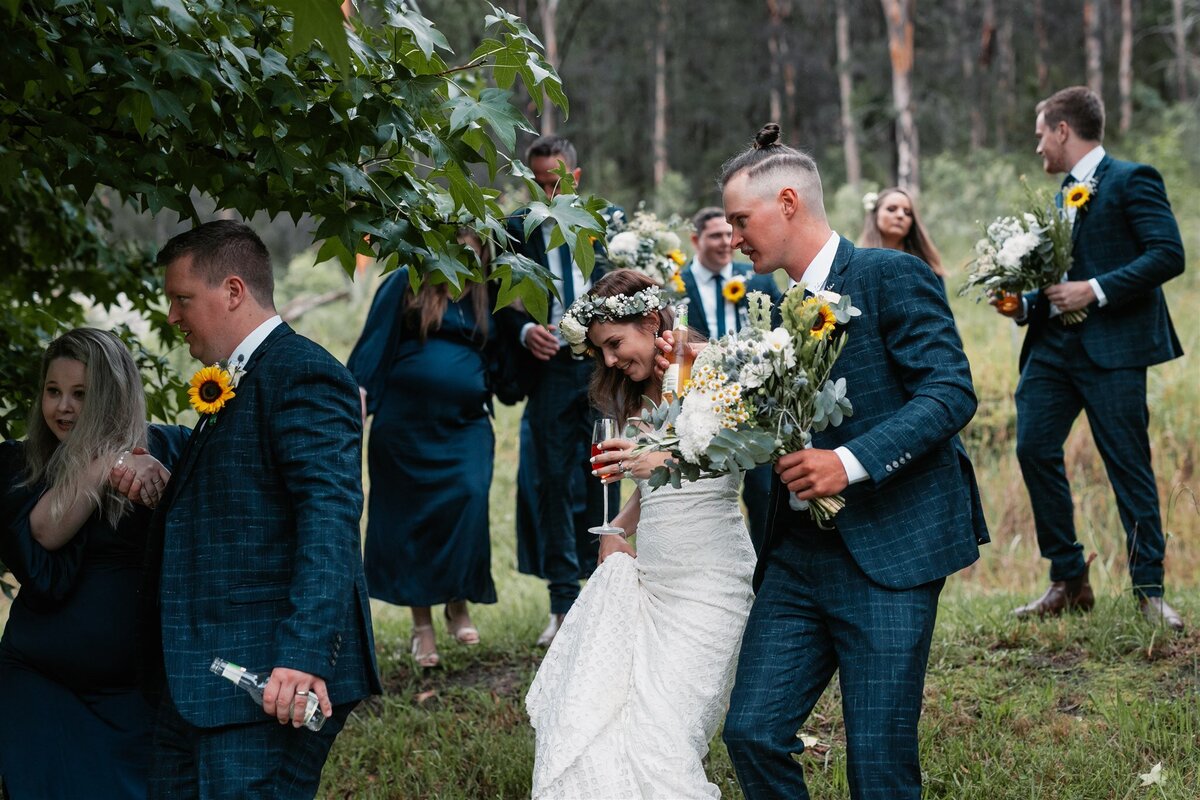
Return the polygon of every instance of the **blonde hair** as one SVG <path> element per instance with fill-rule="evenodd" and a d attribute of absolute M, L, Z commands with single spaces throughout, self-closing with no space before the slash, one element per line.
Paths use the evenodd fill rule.
<path fill-rule="evenodd" d="M 84 480 L 94 459 L 111 458 L 114 463 L 121 451 L 146 446 L 146 405 L 140 373 L 126 347 L 115 334 L 92 328 L 78 328 L 63 334 L 48 345 L 42 359 L 38 398 L 30 412 L 25 450 L 26 464 L 26 485 L 44 484 L 49 489 L 58 490 L 50 510 L 52 519 L 59 520 L 67 508 L 84 496 L 96 504 L 105 520 L 114 527 L 131 503 L 108 486 L 107 474 L 97 486 Z M 85 370 L 85 393 L 82 408 L 70 434 L 60 443 L 44 418 L 42 407 L 47 372 L 51 363 L 58 359 L 70 359 L 83 363 Z"/>

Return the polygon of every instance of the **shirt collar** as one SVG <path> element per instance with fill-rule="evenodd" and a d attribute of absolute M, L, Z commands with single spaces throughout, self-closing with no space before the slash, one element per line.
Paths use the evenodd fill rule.
<path fill-rule="evenodd" d="M 1091 178 L 1099 164 L 1107 153 L 1102 145 L 1098 145 L 1086 154 L 1074 165 L 1070 171 L 1070 175 L 1076 182 L 1083 182 Z"/>
<path fill-rule="evenodd" d="M 720 274 L 724 283 L 733 277 L 733 263 L 732 261 L 727 264 L 716 274 L 703 265 L 694 256 L 691 268 L 694 276 L 698 282 L 706 285 L 712 283 L 716 275 Z"/>
<path fill-rule="evenodd" d="M 840 241 L 840 236 L 834 231 L 813 260 L 804 271 L 801 282 L 814 294 L 825 286 L 835 258 Z"/>
<path fill-rule="evenodd" d="M 279 315 L 274 315 L 255 328 L 235 349 L 229 359 L 229 370 L 236 371 L 244 369 L 252 355 L 273 330 L 283 322 Z"/>

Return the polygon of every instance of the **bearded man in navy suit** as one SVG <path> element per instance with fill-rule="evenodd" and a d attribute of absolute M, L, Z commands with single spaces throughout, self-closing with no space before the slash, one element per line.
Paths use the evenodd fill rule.
<path fill-rule="evenodd" d="M 1031 500 L 1040 552 L 1050 563 L 1050 586 L 1040 598 L 1014 611 L 1019 616 L 1055 616 L 1066 610 L 1090 611 L 1094 601 L 1082 545 L 1077 541 L 1070 488 L 1065 472 L 1063 445 L 1080 410 L 1086 410 L 1096 444 L 1108 472 L 1127 539 L 1129 572 L 1142 614 L 1148 621 L 1182 631 L 1182 617 L 1163 600 L 1165 542 L 1148 435 L 1146 368 L 1183 355 L 1160 286 L 1185 270 L 1184 249 L 1160 174 L 1150 166 L 1112 159 L 1102 146 L 1106 112 L 1099 96 L 1081 86 L 1063 89 L 1036 106 L 1037 151 L 1048 174 L 1066 173 L 1059 199 L 1072 222 L 1072 267 L 1062 282 L 1043 291 L 1028 293 L 1009 315 L 1028 328 L 1019 360 L 1021 375 L 1017 390 L 1017 455 Z M 1082 323 L 1063 324 L 1063 312 L 1088 312 Z"/>
<path fill-rule="evenodd" d="M 812 158 L 778 142 L 779 127 L 771 124 L 758 135 L 755 147 L 726 163 L 722 176 L 725 213 L 733 228 L 733 240 L 762 276 L 780 269 L 809 290 L 848 294 L 862 314 L 848 322 L 847 341 L 831 376 L 845 379 L 855 412 L 840 425 L 814 434 L 813 447 L 779 459 L 768 532 L 755 575 L 756 598 L 745 631 L 723 737 L 746 798 L 808 798 L 803 765 L 792 756 L 804 749 L 797 734 L 834 674 L 839 674 L 847 740 L 847 771 L 854 800 L 920 799 L 921 781 L 917 732 L 925 674 L 940 592 L 947 576 L 978 560 L 978 544 L 988 540 L 973 471 L 957 436 L 977 408 L 969 367 L 939 280 L 923 261 L 899 251 L 858 248 L 831 230 L 825 216 L 820 178 Z M 847 502 L 829 530 L 820 529 L 805 511 L 792 511 L 789 493 L 805 501 L 841 492 Z"/>
<path fill-rule="evenodd" d="M 770 275 L 755 275 L 751 263 L 733 261 L 732 228 L 726 220 L 723 209 L 712 206 L 702 208 L 693 215 L 691 239 L 695 253 L 690 263 L 681 270 L 688 300 L 688 326 L 705 337 L 717 339 L 740 330 L 747 321 L 747 292 L 759 291 L 768 294 L 777 313 L 782 294 Z M 768 464 L 745 473 L 743 495 L 747 508 L 750 533 L 756 552 L 760 550 L 765 534 L 767 503 L 774 475 Z"/>
<path fill-rule="evenodd" d="M 162 693 L 154 733 L 151 798 L 312 798 L 330 747 L 357 701 L 380 691 L 360 549 L 361 481 L 361 423 L 357 384 L 347 370 L 323 348 L 294 332 L 274 311 L 271 259 L 259 237 L 243 223 L 217 220 L 171 239 L 160 253 L 171 322 L 182 330 L 191 355 L 203 365 L 225 362 L 237 383 L 233 394 L 216 413 L 203 415 L 177 466 L 152 526 L 145 594 L 144 655 L 148 677 L 157 682 Z M 215 656 L 270 676 L 260 708 L 244 692 L 208 670 Z M 314 695 L 327 719 L 320 732 L 300 727 L 309 695 Z"/>

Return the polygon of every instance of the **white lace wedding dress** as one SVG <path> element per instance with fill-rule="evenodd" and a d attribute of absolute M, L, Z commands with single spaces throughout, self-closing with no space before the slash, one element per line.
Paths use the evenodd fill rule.
<path fill-rule="evenodd" d="M 726 710 L 744 625 L 753 599 L 751 581 L 756 558 L 738 505 L 738 482 L 727 476 L 650 491 L 642 481 L 636 560 L 622 553 L 608 557 L 586 584 L 551 645 L 527 695 L 526 707 L 537 736 L 532 796 L 537 800 L 648 798 L 679 800 L 720 797 L 720 791 L 706 779 L 701 759 Z"/>

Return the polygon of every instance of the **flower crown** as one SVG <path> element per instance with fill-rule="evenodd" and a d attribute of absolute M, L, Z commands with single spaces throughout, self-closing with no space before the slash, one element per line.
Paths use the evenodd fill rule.
<path fill-rule="evenodd" d="M 867 192 L 862 199 L 862 204 L 865 212 L 869 214 L 875 211 L 879 198 L 879 194 L 876 192 Z"/>
<path fill-rule="evenodd" d="M 588 294 L 575 301 L 564 314 L 559 326 L 560 331 L 575 354 L 580 355 L 587 353 L 587 330 L 589 325 L 597 321 L 614 321 L 630 317 L 641 316 L 665 307 L 665 302 L 660 287 L 650 286 L 629 295 L 622 294 L 606 297 L 599 297 Z"/>

